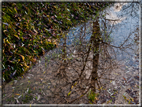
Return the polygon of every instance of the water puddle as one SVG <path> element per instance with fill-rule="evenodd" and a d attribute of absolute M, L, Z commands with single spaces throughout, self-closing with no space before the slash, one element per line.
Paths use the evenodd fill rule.
<path fill-rule="evenodd" d="M 83 95 L 90 89 L 94 91 L 99 94 L 99 97 L 96 97 L 96 103 L 100 104 L 105 103 L 114 103 L 118 104 L 125 103 L 138 104 L 139 82 L 138 80 L 139 76 L 139 3 L 117 3 L 100 13 L 99 17 L 95 20 L 91 20 L 78 26 L 74 27 L 67 32 L 66 31 L 64 38 L 60 42 L 60 54 L 62 54 L 62 58 L 63 60 L 62 65 L 66 64 L 65 65 L 64 72 L 67 76 L 69 81 L 73 81 L 85 90 L 81 92 L 76 92 L 76 94 Z M 77 85 L 75 89 L 82 90 Z M 72 88 L 71 92 L 74 90 Z M 72 102 L 76 100 L 70 101 Z"/>

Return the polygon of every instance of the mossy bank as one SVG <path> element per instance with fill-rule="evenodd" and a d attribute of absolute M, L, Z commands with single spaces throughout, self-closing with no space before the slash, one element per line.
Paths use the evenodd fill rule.
<path fill-rule="evenodd" d="M 67 30 L 76 25 L 83 22 L 87 21 L 91 15 L 98 15 L 96 14 L 110 4 L 108 3 L 75 3 L 65 3 L 41 2 L 2 2 L 2 35 L 3 39 L 2 46 L 2 65 L 3 81 L 7 82 L 10 81 L 18 76 L 22 76 L 37 60 L 40 56 L 45 54 L 45 52 L 50 50 L 57 46 L 57 40 L 61 38 L 62 36 L 62 32 Z"/>

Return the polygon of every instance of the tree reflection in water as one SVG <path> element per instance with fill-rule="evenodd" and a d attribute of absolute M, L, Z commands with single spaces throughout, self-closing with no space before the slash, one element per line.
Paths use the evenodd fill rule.
<path fill-rule="evenodd" d="M 59 90 L 57 94 L 55 89 L 55 96 L 60 96 L 60 100 L 56 103 L 79 103 L 78 100 L 84 103 L 113 103 L 125 103 L 127 102 L 116 101 L 120 99 L 122 95 L 122 100 L 126 98 L 123 95 L 120 91 L 126 90 L 125 87 L 130 86 L 128 82 L 130 78 L 131 74 L 127 77 L 126 73 L 126 69 L 124 69 L 119 65 L 125 65 L 124 61 L 128 59 L 132 60 L 132 56 L 134 56 L 136 52 L 136 47 L 138 51 L 139 29 L 137 21 L 132 25 L 131 30 L 127 24 L 129 23 L 131 27 L 130 19 L 127 17 L 131 15 L 133 19 L 133 13 L 138 13 L 132 8 L 138 8 L 138 4 L 134 3 L 130 3 L 126 5 L 122 4 L 118 6 L 114 6 L 114 10 L 120 11 L 124 15 L 119 14 L 116 19 L 109 18 L 102 14 L 107 14 L 108 10 L 105 12 L 100 13 L 99 18 L 95 19 L 84 24 L 77 28 L 79 32 L 71 33 L 65 33 L 67 32 L 62 33 L 63 37 L 62 44 L 63 45 L 59 47 L 62 51 L 61 55 L 59 55 L 57 63 L 59 65 L 55 75 L 59 80 L 57 86 Z M 123 32 L 118 29 L 123 29 L 123 26 L 128 28 L 128 30 Z M 137 103 L 134 98 L 130 103 Z M 129 11 L 131 11 L 131 14 L 125 14 Z M 74 40 L 69 39 L 73 37 Z M 121 96 L 117 93 L 121 93 Z M 63 95 L 59 95 L 60 92 Z M 134 66 L 129 66 L 132 67 Z"/>

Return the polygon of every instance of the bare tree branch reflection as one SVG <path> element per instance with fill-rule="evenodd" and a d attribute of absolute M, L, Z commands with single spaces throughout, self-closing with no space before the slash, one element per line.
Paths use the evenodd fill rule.
<path fill-rule="evenodd" d="M 117 53 L 122 53 L 121 55 L 126 54 L 127 53 L 131 55 L 130 52 L 131 50 L 135 50 L 133 38 L 134 35 L 138 35 L 138 29 L 137 27 L 123 38 L 123 42 L 122 40 L 120 44 L 113 44 L 113 42 L 115 42 L 111 36 L 111 33 L 112 35 L 114 29 L 117 29 L 116 25 L 117 26 L 123 20 L 113 19 L 108 19 L 102 15 L 99 16 L 103 16 L 97 19 L 83 24 L 78 27 L 78 31 L 76 31 L 69 35 L 64 33 L 60 34 L 65 36 L 64 37 L 62 41 L 62 45 L 58 48 L 62 51 L 57 59 L 58 63 L 59 64 L 55 74 L 59 81 L 58 82 L 56 90 L 54 90 L 55 96 L 53 97 L 59 97 L 60 95 L 60 100 L 56 103 L 60 104 L 61 103 L 69 103 L 67 104 L 76 103 L 80 103 L 77 101 L 81 100 L 83 101 L 84 100 L 80 98 L 82 98 L 86 99 L 84 103 L 89 103 L 90 101 L 88 98 L 88 93 L 92 92 L 96 95 L 94 101 L 91 101 L 91 103 L 99 103 L 97 97 L 97 93 L 103 94 L 105 96 L 112 96 L 113 94 L 109 95 L 109 91 L 106 95 L 105 90 L 107 90 L 110 86 L 110 81 L 113 81 L 117 78 L 114 78 L 113 73 L 119 66 L 118 60 L 119 54 Z M 128 9 L 132 6 L 134 5 L 131 4 L 129 5 L 128 5 Z M 111 86 L 112 89 L 115 89 L 115 87 Z M 73 38 L 73 40 L 69 40 L 67 39 Z M 138 41 L 138 37 L 134 37 L 137 39 Z M 88 41 L 86 38 L 89 37 Z M 112 22 L 111 24 L 109 23 Z M 72 44 L 67 44 L 70 43 Z M 58 94 L 60 93 L 61 95 Z"/>

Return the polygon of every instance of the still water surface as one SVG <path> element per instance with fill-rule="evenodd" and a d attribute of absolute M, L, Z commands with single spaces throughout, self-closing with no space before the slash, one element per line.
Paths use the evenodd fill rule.
<path fill-rule="evenodd" d="M 106 8 L 102 13 L 101 11 L 97 20 L 93 19 L 80 25 L 76 26 L 72 28 L 67 32 L 65 32 L 66 38 L 61 39 L 59 45 L 62 47 L 56 50 L 63 56 L 66 60 L 62 62 L 69 63 L 67 64 L 72 67 L 67 67 L 67 71 L 65 72 L 69 73 L 68 81 L 70 77 L 73 82 L 82 75 L 81 80 L 77 80 L 82 82 L 78 83 L 87 90 L 91 82 L 90 78 L 94 67 L 93 65 L 96 59 L 99 60 L 97 65 L 95 69 L 97 70 L 97 74 L 99 79 L 98 83 L 102 83 L 100 85 L 102 89 L 99 98 L 100 100 L 96 103 L 101 104 L 112 99 L 112 103 L 119 104 L 126 103 L 122 95 L 127 95 L 127 96 L 135 99 L 132 103 L 138 103 L 138 99 L 137 101 L 136 98 L 140 95 L 130 94 L 131 93 L 138 91 L 138 87 L 139 83 L 138 81 L 139 75 L 139 3 L 116 3 L 110 7 Z M 91 38 L 93 34 L 93 26 L 98 23 L 99 29 L 101 36 L 100 35 L 101 40 L 100 42 L 98 51 L 94 52 L 93 51 L 89 51 L 91 42 Z M 77 59 L 73 62 L 70 62 L 70 59 Z M 113 94 L 116 93 L 112 90 L 117 90 L 118 92 L 117 94 Z M 86 64 L 84 69 L 84 64 Z M 99 56 L 96 55 L 99 53 Z M 93 47 L 90 49 L 94 49 Z M 86 77 L 86 81 L 85 78 L 83 78 Z"/>
<path fill-rule="evenodd" d="M 102 12 L 100 12 L 99 20 L 100 28 L 102 35 L 103 41 L 108 43 L 113 46 L 115 51 L 116 57 L 116 59 L 120 61 L 120 60 L 124 60 L 128 62 L 127 59 L 132 64 L 134 60 L 134 57 L 138 56 L 139 52 L 138 50 L 139 48 L 139 8 L 139 4 L 137 3 L 117 3 L 112 6 L 106 9 Z M 70 29 L 67 35 L 66 45 L 69 46 L 69 45 L 74 46 L 82 42 L 88 43 L 92 34 L 92 20 L 89 20 L 88 22 L 77 26 Z M 61 45 L 63 44 L 63 40 L 61 40 Z"/>

